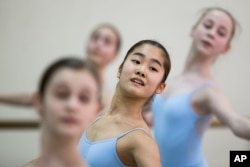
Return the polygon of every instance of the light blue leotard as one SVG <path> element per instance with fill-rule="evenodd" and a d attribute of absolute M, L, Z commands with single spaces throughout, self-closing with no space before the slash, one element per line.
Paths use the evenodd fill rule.
<path fill-rule="evenodd" d="M 126 165 L 121 162 L 118 155 L 116 150 L 116 146 L 118 139 L 119 139 L 131 132 L 137 130 L 142 130 L 146 132 L 144 129 L 140 128 L 134 128 L 115 137 L 103 140 L 93 142 L 87 139 L 86 132 L 84 132 L 84 133 L 80 140 L 80 153 L 83 158 L 88 164 L 91 167 L 127 167 Z"/>
<path fill-rule="evenodd" d="M 199 115 L 195 113 L 192 109 L 191 104 L 191 98 L 194 93 L 200 89 L 206 86 L 210 86 L 212 84 L 206 84 L 190 92 L 179 95 L 174 96 L 167 98 L 160 95 L 156 96 L 152 105 L 153 118 L 154 126 L 153 128 L 154 132 L 154 136 L 159 147 L 161 157 L 162 167 L 208 167 L 202 151 L 202 137 L 204 133 L 208 127 L 211 116 L 211 114 L 207 115 Z"/>

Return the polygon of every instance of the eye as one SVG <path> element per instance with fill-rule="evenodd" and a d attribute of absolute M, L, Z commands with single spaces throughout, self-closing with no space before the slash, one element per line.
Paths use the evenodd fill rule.
<path fill-rule="evenodd" d="M 206 20 L 208 21 L 203 22 L 203 26 L 207 29 L 209 29 L 213 27 L 213 22 L 210 20 Z"/>
<path fill-rule="evenodd" d="M 68 92 L 64 91 L 59 91 L 57 92 L 56 93 L 56 97 L 62 100 L 64 100 L 68 98 L 70 94 Z"/>
<path fill-rule="evenodd" d="M 213 26 L 212 25 L 208 23 L 204 23 L 204 27 L 207 29 L 209 29 Z"/>
<path fill-rule="evenodd" d="M 158 72 L 158 70 L 156 68 L 152 67 L 150 67 L 150 70 L 153 71 Z"/>
<path fill-rule="evenodd" d="M 224 37 L 226 35 L 222 32 L 218 32 L 218 34 L 219 36 Z"/>
<path fill-rule="evenodd" d="M 105 46 L 106 45 L 110 45 L 112 42 L 110 38 L 105 38 L 104 41 Z"/>
<path fill-rule="evenodd" d="M 93 34 L 92 38 L 90 38 L 94 41 L 97 41 L 99 39 L 99 35 L 97 34 Z"/>
<path fill-rule="evenodd" d="M 220 30 L 217 32 L 219 36 L 223 37 L 227 35 L 226 34 L 224 31 Z"/>
<path fill-rule="evenodd" d="M 88 103 L 90 100 L 89 96 L 85 95 L 81 95 L 80 94 L 79 99 L 82 103 Z"/>
<path fill-rule="evenodd" d="M 140 64 L 140 61 L 138 60 L 132 59 L 131 61 L 136 64 Z"/>

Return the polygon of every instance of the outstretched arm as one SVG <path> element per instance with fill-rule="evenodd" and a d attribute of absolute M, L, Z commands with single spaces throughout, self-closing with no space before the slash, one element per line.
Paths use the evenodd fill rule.
<path fill-rule="evenodd" d="M 234 111 L 232 107 L 226 97 L 218 90 L 210 88 L 210 89 L 207 90 L 207 101 L 206 106 L 209 110 L 211 112 L 216 116 L 221 123 L 229 127 L 233 132 L 236 136 L 246 139 L 250 140 L 250 119 L 242 115 L 241 115 Z"/>
<path fill-rule="evenodd" d="M 11 105 L 27 106 L 33 106 L 33 102 L 32 102 L 33 100 L 32 99 L 34 94 L 19 94 L 15 95 L 1 95 L 0 98 L 0 103 Z"/>

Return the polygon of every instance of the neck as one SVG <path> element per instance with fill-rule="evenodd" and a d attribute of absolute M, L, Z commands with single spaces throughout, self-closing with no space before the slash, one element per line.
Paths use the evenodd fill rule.
<path fill-rule="evenodd" d="M 215 60 L 215 56 L 211 55 L 212 56 L 207 55 L 203 55 L 202 53 L 197 51 L 194 47 L 191 47 L 187 58 L 186 63 L 182 72 L 182 74 L 190 74 L 190 73 L 199 75 L 204 77 L 207 78 L 212 76 L 211 70 L 212 64 L 213 64 Z"/>
<path fill-rule="evenodd" d="M 78 150 L 78 139 L 69 137 L 52 135 L 44 128 L 42 128 L 42 139 L 41 137 L 42 143 L 42 149 L 41 147 L 42 152 L 37 162 L 37 166 L 40 167 L 44 166 L 49 167 L 58 167 L 56 166 L 65 167 L 69 166 L 74 167 L 82 167 L 86 166 L 83 161 Z"/>
<path fill-rule="evenodd" d="M 96 68 L 98 72 L 100 78 L 101 84 L 102 86 L 104 82 L 105 82 L 104 79 L 104 70 L 105 68 L 100 66 L 96 66 Z"/>
<path fill-rule="evenodd" d="M 106 66 L 105 65 L 101 65 L 97 63 L 96 63 L 92 60 L 88 58 L 88 60 L 96 69 L 98 73 L 100 78 L 101 84 L 102 85 L 104 81 L 104 71 Z"/>
<path fill-rule="evenodd" d="M 145 98 L 141 98 L 135 97 L 128 95 L 123 91 L 121 89 L 118 82 L 116 89 L 116 90 L 114 95 L 112 99 L 111 106 L 108 112 L 108 114 L 116 114 L 118 113 L 124 115 L 124 116 L 133 118 L 137 119 L 141 119 L 142 117 L 142 109 L 146 101 L 146 99 Z"/>

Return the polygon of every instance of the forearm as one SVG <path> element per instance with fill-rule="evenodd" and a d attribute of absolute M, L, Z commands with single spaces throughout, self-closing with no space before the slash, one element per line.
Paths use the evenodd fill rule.
<path fill-rule="evenodd" d="M 218 119 L 219 124 L 223 125 L 228 126 L 237 137 L 239 137 L 250 140 L 250 119 L 237 113 L 227 106 L 227 107 L 224 108 L 224 113 L 222 109 L 221 111 L 216 113 L 216 116 Z M 213 121 L 214 123 L 216 122 L 214 121 Z"/>
<path fill-rule="evenodd" d="M 249 117 L 244 116 L 240 115 L 237 115 L 235 118 L 233 123 L 232 124 L 232 130 L 235 135 L 241 138 L 243 138 L 249 140 L 250 140 L 250 121 Z"/>
<path fill-rule="evenodd" d="M 250 140 L 250 119 L 247 117 L 239 114 L 231 110 L 227 111 L 228 112 L 223 112 L 217 113 L 217 114 L 218 121 L 217 122 L 221 125 L 228 126 L 236 136 L 245 139 Z M 215 121 L 212 122 L 215 123 Z"/>
<path fill-rule="evenodd" d="M 207 102 L 208 106 L 207 106 L 210 112 L 214 114 L 219 121 L 217 122 L 220 122 L 226 126 L 228 126 L 236 136 L 246 139 L 250 140 L 250 119 L 246 118 L 248 117 L 243 116 L 236 112 L 235 112 L 233 108 L 227 99 L 221 92 L 217 91 L 210 91 L 208 103 Z"/>
<path fill-rule="evenodd" d="M 12 95 L 0 96 L 0 103 L 11 105 L 29 106 L 33 106 L 32 99 L 32 94 L 21 94 L 19 95 Z"/>

